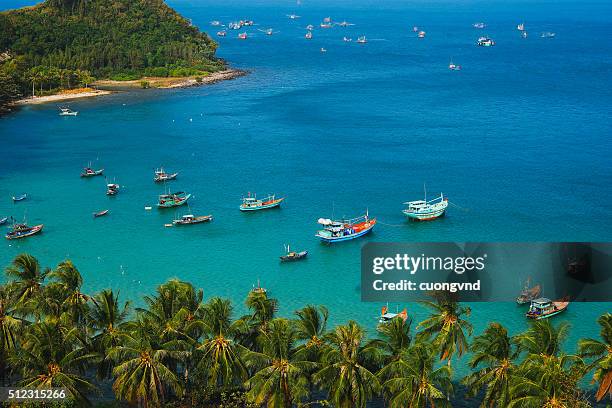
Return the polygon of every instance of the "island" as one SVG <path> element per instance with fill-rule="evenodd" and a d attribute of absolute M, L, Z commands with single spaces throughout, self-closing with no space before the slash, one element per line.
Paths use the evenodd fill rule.
<path fill-rule="evenodd" d="M 214 82 L 242 75 L 241 71 L 228 69 L 226 62 L 214 55 L 218 44 L 161 0 L 46 0 L 35 6 L 0 12 L 0 105 L 6 109 L 16 102 L 23 103 L 53 101 L 104 94 L 109 92 L 91 88 L 92 84 L 116 85 L 125 83 L 127 87 L 172 87 Z"/>

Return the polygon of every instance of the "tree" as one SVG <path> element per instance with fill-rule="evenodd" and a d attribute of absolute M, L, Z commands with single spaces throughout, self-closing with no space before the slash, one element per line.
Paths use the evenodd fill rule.
<path fill-rule="evenodd" d="M 299 340 L 303 340 L 305 342 L 298 347 L 299 352 L 303 354 L 305 358 L 311 361 L 319 361 L 322 352 L 325 346 L 325 338 L 329 313 L 326 307 L 322 306 L 317 306 L 309 305 L 295 312 L 297 317 L 295 321 L 296 335 Z"/>
<path fill-rule="evenodd" d="M 593 362 L 589 365 L 590 369 L 594 368 L 593 382 L 598 382 L 599 386 L 595 396 L 597 401 L 601 401 L 607 394 L 608 398 L 612 399 L 612 313 L 605 313 L 599 317 L 597 321 L 601 328 L 600 335 L 602 340 L 593 339 L 589 338 L 580 340 L 578 344 L 580 356 L 586 358 L 595 358 Z"/>
<path fill-rule="evenodd" d="M 386 364 L 392 361 L 399 359 L 401 354 L 405 352 L 409 347 L 411 343 L 411 336 L 410 331 L 412 320 L 405 320 L 397 316 L 386 323 L 378 325 L 377 330 L 379 338 L 371 340 L 366 347 L 373 355 L 377 355 L 377 360 L 382 364 Z"/>
<path fill-rule="evenodd" d="M 10 354 L 14 352 L 17 346 L 17 338 L 24 326 L 24 321 L 18 317 L 9 291 L 7 286 L 0 286 L 0 386 L 5 386 L 7 367 L 6 363 Z"/>
<path fill-rule="evenodd" d="M 247 398 L 257 404 L 264 404 L 269 408 L 290 408 L 309 395 L 309 388 L 308 373 L 314 369 L 315 363 L 303 360 L 300 356 L 296 347 L 296 333 L 290 321 L 286 319 L 277 318 L 270 321 L 266 330 L 262 330 L 258 339 L 260 346 L 261 352 L 252 351 L 247 353 L 247 358 L 251 366 L 255 368 L 256 372 L 247 382 L 248 391 Z"/>
<path fill-rule="evenodd" d="M 416 335 L 418 339 L 426 340 L 434 337 L 433 341 L 440 351 L 440 360 L 447 360 L 447 363 L 450 367 L 452 358 L 456 353 L 460 358 L 468 349 L 468 343 L 466 335 L 471 336 L 473 329 L 473 325 L 462 317 L 469 316 L 472 310 L 468 307 L 463 307 L 448 294 L 444 293 L 435 294 L 436 302 L 426 301 L 420 302 L 434 311 L 429 318 L 419 323 L 417 327 L 423 330 Z"/>
<path fill-rule="evenodd" d="M 322 367 L 314 376 L 314 380 L 320 387 L 328 392 L 328 398 L 336 408 L 363 408 L 368 400 L 380 391 L 380 383 L 378 379 L 367 366 L 370 359 L 363 345 L 365 333 L 361 327 L 353 320 L 346 325 L 339 326 L 326 337 L 330 345 L 326 351 L 321 363 Z"/>
<path fill-rule="evenodd" d="M 58 299 L 61 311 L 67 313 L 67 317 L 76 325 L 83 325 L 88 314 L 88 303 L 92 298 L 88 295 L 84 294 L 81 290 L 83 282 L 82 276 L 71 260 L 67 260 L 60 263 L 55 270 L 51 271 L 47 276 L 55 281 L 48 285 L 47 298 Z"/>
<path fill-rule="evenodd" d="M 510 401 L 510 391 L 511 383 L 515 376 L 516 368 L 514 361 L 518 356 L 518 352 L 511 341 L 506 329 L 500 323 L 490 323 L 483 333 L 475 338 L 471 346 L 472 355 L 468 366 L 473 370 L 478 369 L 466 376 L 462 382 L 468 387 L 468 396 L 475 397 L 481 389 L 485 389 L 484 397 L 480 407 L 506 407 Z"/>
<path fill-rule="evenodd" d="M 530 354 L 538 355 L 553 356 L 557 355 L 561 352 L 562 344 L 568 336 L 570 327 L 569 322 L 561 322 L 555 327 L 550 320 L 536 320 L 531 323 L 527 331 L 516 336 L 513 340 L 518 346 L 520 351 L 525 351 Z"/>
<path fill-rule="evenodd" d="M 36 309 L 36 304 L 41 298 L 44 289 L 43 285 L 45 278 L 49 272 L 48 269 L 42 270 L 38 260 L 29 254 L 19 254 L 5 270 L 6 274 L 9 279 L 9 287 L 14 297 L 14 302 L 15 306 L 20 313 L 24 315 L 32 314 L 37 316 L 37 321 L 40 317 L 40 311 Z"/>
<path fill-rule="evenodd" d="M 413 408 L 438 407 L 450 406 L 448 397 L 452 391 L 451 374 L 451 368 L 447 365 L 435 368 L 437 349 L 432 344 L 425 342 L 418 342 L 401 352 L 397 359 L 393 360 L 377 373 L 383 382 L 383 389 L 390 408 L 398 408 L 409 407 Z"/>

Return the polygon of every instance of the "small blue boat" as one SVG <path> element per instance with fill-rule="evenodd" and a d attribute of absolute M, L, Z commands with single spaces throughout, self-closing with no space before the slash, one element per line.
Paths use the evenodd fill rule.
<path fill-rule="evenodd" d="M 8 217 L 3 217 L 5 218 L 1 218 L 0 221 L 0 225 L 2 225 L 6 223 L 8 219 Z"/>
<path fill-rule="evenodd" d="M 13 196 L 12 198 L 13 202 L 16 202 L 25 200 L 27 198 L 27 194 L 23 194 L 19 196 Z"/>

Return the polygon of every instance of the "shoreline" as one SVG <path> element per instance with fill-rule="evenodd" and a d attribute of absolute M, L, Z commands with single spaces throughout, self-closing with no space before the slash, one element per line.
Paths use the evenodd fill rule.
<path fill-rule="evenodd" d="M 203 77 L 198 81 L 195 76 L 175 78 L 157 77 L 144 77 L 140 79 L 127 81 L 101 80 L 95 82 L 92 84 L 100 89 L 89 88 L 85 88 L 81 91 L 75 90 L 50 95 L 24 98 L 12 102 L 7 106 L 10 113 L 10 107 L 16 107 L 26 105 L 35 105 L 56 102 L 60 102 L 78 99 L 95 97 L 113 94 L 119 91 L 129 91 L 137 88 L 141 90 L 143 81 L 149 83 L 149 89 L 174 89 L 205 85 L 211 85 L 221 81 L 230 80 L 246 75 L 248 72 L 244 70 L 234 69 L 230 69 L 222 71 L 215 72 Z"/>

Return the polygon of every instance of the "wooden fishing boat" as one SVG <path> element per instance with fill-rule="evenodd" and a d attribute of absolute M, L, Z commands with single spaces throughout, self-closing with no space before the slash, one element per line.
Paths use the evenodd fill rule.
<path fill-rule="evenodd" d="M 438 218 L 444 215 L 448 206 L 448 199 L 444 197 L 442 193 L 434 199 L 427 201 L 427 193 L 424 187 L 425 194 L 423 200 L 405 202 L 404 205 L 409 206 L 402 211 L 409 219 L 417 221 L 426 221 Z"/>
<path fill-rule="evenodd" d="M 199 216 L 195 216 L 191 214 L 187 214 L 189 215 L 183 215 L 181 218 L 173 220 L 172 223 L 175 225 L 188 225 L 195 224 L 212 221 L 213 217 L 212 215 Z"/>
<path fill-rule="evenodd" d="M 291 251 L 289 245 L 287 245 L 285 249 L 286 249 L 286 254 L 280 257 L 281 262 L 287 262 L 294 261 L 306 258 L 308 251 L 303 251 L 299 252 Z"/>
<path fill-rule="evenodd" d="M 76 116 L 78 115 L 78 111 L 73 111 L 70 109 L 66 107 L 61 107 L 59 108 L 60 112 L 59 115 L 62 116 Z"/>
<path fill-rule="evenodd" d="M 284 198 L 276 198 L 275 195 L 270 195 L 263 199 L 257 199 L 256 196 L 251 197 L 250 192 L 247 197 L 243 197 L 242 203 L 239 207 L 241 211 L 255 211 L 259 210 L 272 208 L 280 206 L 280 205 Z"/>
<path fill-rule="evenodd" d="M 257 282 L 257 286 L 253 285 L 253 287 L 251 290 L 252 293 L 262 294 L 266 294 L 267 292 L 268 291 L 264 288 L 260 286 L 260 282 L 258 278 Z"/>
<path fill-rule="evenodd" d="M 391 321 L 396 318 L 401 318 L 404 322 L 408 319 L 407 311 L 406 307 L 402 312 L 396 313 L 389 312 L 388 307 L 388 305 L 382 307 L 381 314 L 379 319 L 379 323 L 381 324 L 385 324 L 390 322 Z"/>
<path fill-rule="evenodd" d="M 27 198 L 27 194 L 23 194 L 18 196 L 13 196 L 12 198 L 13 202 L 16 202 L 25 200 Z"/>
<path fill-rule="evenodd" d="M 178 172 L 174 173 L 166 173 L 164 169 L 160 168 L 155 170 L 154 179 L 155 182 L 162 182 L 176 179 Z"/>
<path fill-rule="evenodd" d="M 556 315 L 566 310 L 570 303 L 568 297 L 558 301 L 552 301 L 547 298 L 539 298 L 531 301 L 530 307 L 527 313 L 526 312 L 526 317 L 537 320 L 545 319 Z"/>
<path fill-rule="evenodd" d="M 120 187 L 118 184 L 113 183 L 109 183 L 108 185 L 107 183 L 107 189 L 106 194 L 110 196 L 113 196 L 118 194 Z"/>
<path fill-rule="evenodd" d="M 174 193 L 170 193 L 164 194 L 159 195 L 158 205 L 157 203 L 158 208 L 170 208 L 179 206 L 184 205 L 188 201 L 191 196 L 192 195 L 184 192 L 178 192 Z"/>
<path fill-rule="evenodd" d="M 541 285 L 536 285 L 530 288 L 530 279 L 527 280 L 521 293 L 516 299 L 517 303 L 522 305 L 530 302 L 535 299 L 539 297 L 541 293 Z"/>
<path fill-rule="evenodd" d="M 107 209 L 105 210 L 93 213 L 93 217 L 95 218 L 104 216 L 108 214 L 109 212 L 109 210 Z"/>
<path fill-rule="evenodd" d="M 5 218 L 1 218 L 0 221 L 0 225 L 4 225 L 8 220 L 8 217 L 3 217 Z"/>
<path fill-rule="evenodd" d="M 104 170 L 103 168 L 101 169 L 96 170 L 92 168 L 92 166 L 91 162 L 89 162 L 87 167 L 84 168 L 82 174 L 81 172 L 81 177 L 91 177 L 98 176 L 103 174 Z"/>
<path fill-rule="evenodd" d="M 376 218 L 370 219 L 367 213 L 363 216 L 352 219 L 336 221 L 329 219 L 320 218 L 317 222 L 325 227 L 321 230 L 317 231 L 316 236 L 324 242 L 329 243 L 339 242 L 354 239 L 365 235 L 371 231 L 377 223 Z"/>
<path fill-rule="evenodd" d="M 24 223 L 17 223 L 12 226 L 12 229 L 4 236 L 9 240 L 25 238 L 36 234 L 42 231 L 44 226 L 43 224 L 37 225 L 31 227 Z"/>

